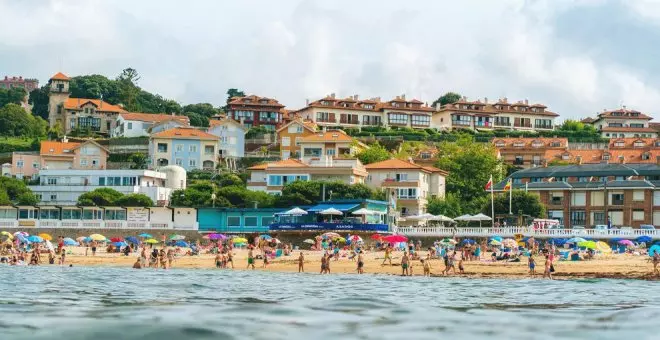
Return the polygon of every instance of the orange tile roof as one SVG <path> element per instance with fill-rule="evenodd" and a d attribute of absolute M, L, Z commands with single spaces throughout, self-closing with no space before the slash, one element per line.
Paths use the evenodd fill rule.
<path fill-rule="evenodd" d="M 352 142 L 353 138 L 347 135 L 344 131 L 340 130 L 331 130 L 333 131 L 319 132 L 302 138 L 301 142 Z"/>
<path fill-rule="evenodd" d="M 610 149 L 622 149 L 620 148 L 638 149 L 646 147 L 655 147 L 656 138 L 637 138 L 634 137 L 630 138 L 611 138 L 608 145 Z M 638 146 L 634 146 L 640 142 L 644 145 Z M 623 143 L 623 146 L 620 145 Z"/>
<path fill-rule="evenodd" d="M 85 104 L 90 103 L 96 107 L 98 111 L 107 112 L 124 113 L 127 111 L 117 105 L 113 105 L 104 101 L 97 99 L 72 98 L 68 98 L 64 104 L 64 109 L 77 110 L 82 110 L 82 106 L 87 105 Z"/>
<path fill-rule="evenodd" d="M 640 112 L 635 110 L 621 109 L 617 109 L 619 110 L 605 111 L 597 115 L 601 118 L 616 119 L 640 119 L 651 120 L 651 117 Z"/>
<path fill-rule="evenodd" d="M 410 111 L 416 111 L 433 112 L 436 110 L 431 107 L 422 105 L 421 101 L 414 99 L 410 101 L 406 101 L 403 97 L 397 97 L 387 102 L 382 102 L 377 105 L 379 110 L 389 109 L 387 110 Z M 393 105 L 394 102 L 398 103 L 402 103 L 405 105 L 397 107 Z"/>
<path fill-rule="evenodd" d="M 268 168 L 305 168 L 309 166 L 301 161 L 295 159 L 289 158 L 289 159 L 273 162 L 268 163 L 264 163 L 250 167 L 246 170 L 265 170 Z"/>
<path fill-rule="evenodd" d="M 50 78 L 52 80 L 70 80 L 70 78 L 64 74 L 60 72 L 59 72 Z"/>
<path fill-rule="evenodd" d="M 480 114 L 493 115 L 503 113 L 530 115 L 539 115 L 556 117 L 560 115 L 557 113 L 545 110 L 546 106 L 541 104 L 534 104 L 530 105 L 525 102 L 509 103 L 507 99 L 501 99 L 494 103 L 481 102 L 480 100 L 470 101 L 464 98 L 454 103 L 448 104 L 441 107 L 440 111 L 456 111 L 471 114 Z M 542 112 L 534 112 L 530 110 L 522 111 L 512 109 L 513 106 L 524 108 L 535 108 L 542 109 Z"/>
<path fill-rule="evenodd" d="M 203 131 L 194 128 L 186 127 L 182 127 L 180 128 L 174 128 L 153 134 L 151 138 L 160 138 L 183 139 L 187 139 L 210 140 L 218 140 L 218 137 Z"/>
<path fill-rule="evenodd" d="M 276 130 L 277 132 L 281 131 L 286 128 L 293 123 L 301 124 L 304 127 L 312 132 L 316 132 L 317 126 L 315 123 L 308 121 L 304 121 L 300 118 L 296 118 L 290 122 L 286 124 L 285 124 Z"/>
<path fill-rule="evenodd" d="M 137 113 L 133 112 L 129 112 L 125 113 L 121 113 L 120 116 L 126 120 L 149 122 L 159 123 L 160 122 L 172 120 L 177 120 L 187 125 L 189 124 L 189 119 L 187 116 L 179 115 L 175 116 L 168 114 Z"/>
<path fill-rule="evenodd" d="M 491 141 L 498 149 L 509 148 L 514 148 L 519 149 L 528 147 L 532 147 L 533 142 L 539 142 L 543 145 L 537 148 L 551 148 L 552 142 L 559 142 L 561 146 L 553 148 L 566 148 L 568 145 L 568 138 L 562 138 L 540 137 L 537 138 L 532 137 L 528 138 L 495 138 Z M 515 147 L 514 144 L 517 145 L 521 142 L 523 146 L 519 147 Z M 504 146 L 499 147 L 496 145 L 501 145 L 503 142 Z"/>
<path fill-rule="evenodd" d="M 429 172 L 438 172 L 442 173 L 447 174 L 447 172 L 443 170 L 434 167 L 426 166 L 421 166 L 404 160 L 398 159 L 390 159 L 383 161 L 369 164 L 364 167 L 368 170 L 378 170 L 401 169 L 408 169 L 424 171 Z"/>
<path fill-rule="evenodd" d="M 266 106 L 275 106 L 281 108 L 285 106 L 281 104 L 276 100 L 272 98 L 262 97 L 254 95 L 249 95 L 242 97 L 232 97 L 228 103 L 228 105 L 243 105 Z M 267 101 L 263 104 L 262 101 Z"/>
<path fill-rule="evenodd" d="M 40 155 L 73 155 L 72 151 L 80 145 L 80 143 L 68 142 L 67 143 L 55 141 L 42 141 L 40 148 Z M 69 150 L 66 153 L 65 150 Z"/>
<path fill-rule="evenodd" d="M 604 127 L 600 129 L 600 131 L 605 132 L 627 132 L 652 133 L 656 133 L 657 131 L 656 129 L 649 127 L 645 128 L 623 127 Z"/>

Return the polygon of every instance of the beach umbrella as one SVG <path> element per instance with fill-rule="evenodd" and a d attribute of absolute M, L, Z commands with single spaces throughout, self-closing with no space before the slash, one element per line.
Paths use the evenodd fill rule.
<path fill-rule="evenodd" d="M 352 235 L 350 238 L 351 241 L 354 242 L 363 242 L 363 240 L 360 236 L 356 235 Z"/>
<path fill-rule="evenodd" d="M 225 235 L 216 233 L 214 233 L 207 235 L 208 237 L 208 239 L 214 240 L 218 240 L 222 239 L 223 240 L 227 238 Z"/>
<path fill-rule="evenodd" d="M 271 236 L 266 234 L 262 234 L 261 236 L 260 234 L 260 238 L 264 239 L 265 240 L 269 240 L 273 238 Z"/>
<path fill-rule="evenodd" d="M 370 239 L 375 240 L 381 240 L 383 237 L 383 235 L 379 234 L 374 234 L 370 236 Z"/>
<path fill-rule="evenodd" d="M 507 247 L 517 247 L 518 245 L 518 243 L 513 239 L 506 239 L 502 241 L 502 244 Z"/>
<path fill-rule="evenodd" d="M 642 242 L 647 243 L 652 241 L 652 238 L 649 236 L 648 236 L 644 235 L 646 236 L 641 236 L 636 239 L 637 242 Z"/>
<path fill-rule="evenodd" d="M 14 235 L 6 231 L 2 231 L 0 234 L 1 235 L 5 236 L 9 239 L 13 239 L 14 237 Z"/>
<path fill-rule="evenodd" d="M 458 243 L 456 240 L 449 238 L 445 238 L 439 242 L 441 242 L 441 243 L 454 245 Z"/>
<path fill-rule="evenodd" d="M 626 247 L 630 247 L 634 246 L 634 243 L 632 241 L 628 240 L 622 240 L 618 242 L 618 244 L 628 246 Z"/>
<path fill-rule="evenodd" d="M 577 243 L 577 246 L 581 248 L 594 249 L 595 251 L 596 247 L 596 242 L 592 241 L 585 241 Z"/>
<path fill-rule="evenodd" d="M 144 241 L 144 242 L 148 244 L 154 244 L 161 243 L 158 240 L 151 238 Z"/>
<path fill-rule="evenodd" d="M 311 239 L 307 239 L 302 242 L 304 243 L 311 244 L 315 244 L 315 241 Z"/>
<path fill-rule="evenodd" d="M 272 238 L 269 242 L 279 244 L 282 242 L 280 240 L 276 238 Z"/>
<path fill-rule="evenodd" d="M 42 233 L 38 235 L 40 237 L 45 240 L 50 241 L 53 239 L 52 236 L 46 233 Z"/>
<path fill-rule="evenodd" d="M 660 245 L 654 245 L 650 247 L 648 253 L 650 257 L 652 257 L 656 254 L 660 254 Z"/>
<path fill-rule="evenodd" d="M 598 241 L 597 243 L 596 241 L 596 250 L 600 251 L 604 253 L 609 253 L 612 251 L 610 246 L 606 243 L 602 241 Z"/>
<path fill-rule="evenodd" d="M 346 240 L 345 239 L 341 237 L 336 237 L 338 238 L 333 239 L 333 242 L 338 243 L 346 243 Z"/>
<path fill-rule="evenodd" d="M 579 244 L 577 243 L 588 241 L 583 238 L 579 237 L 574 237 L 569 239 L 564 243 L 575 244 Z"/>
<path fill-rule="evenodd" d="M 123 247 L 127 246 L 128 244 L 125 242 L 113 242 L 112 244 L 116 247 L 120 248 Z"/>
<path fill-rule="evenodd" d="M 189 247 L 190 245 L 186 242 L 182 240 L 177 240 L 179 241 L 176 241 L 174 245 L 178 247 Z"/>
<path fill-rule="evenodd" d="M 13 234 L 14 236 L 21 235 L 25 237 L 29 236 L 29 233 L 28 233 L 24 231 L 20 231 L 16 232 Z"/>
<path fill-rule="evenodd" d="M 84 242 L 87 237 L 86 236 L 82 236 L 77 238 L 76 237 L 76 241 L 80 242 Z"/>
<path fill-rule="evenodd" d="M 491 237 L 490 236 L 489 241 L 495 240 L 497 241 L 501 244 L 503 240 L 503 238 L 501 236 L 495 235 Z"/>
<path fill-rule="evenodd" d="M 406 237 L 402 235 L 390 235 L 383 238 L 386 241 L 392 243 L 406 242 L 408 241 L 407 237 Z"/>
<path fill-rule="evenodd" d="M 469 239 L 464 239 L 462 242 L 462 244 L 475 244 L 476 242 L 475 240 Z"/>
<path fill-rule="evenodd" d="M 97 241 L 106 241 L 106 237 L 100 234 L 93 234 L 89 236 L 92 240 Z"/>
<path fill-rule="evenodd" d="M 78 245 L 80 244 L 76 241 L 70 238 L 64 238 L 63 241 L 64 245 L 67 246 L 73 246 Z"/>
<path fill-rule="evenodd" d="M 129 236 L 125 238 L 125 241 L 129 243 L 138 244 L 140 243 L 139 239 L 133 236 Z"/>
<path fill-rule="evenodd" d="M 31 243 L 39 243 L 44 242 L 43 238 L 39 236 L 34 235 L 26 237 L 26 240 Z"/>
<path fill-rule="evenodd" d="M 171 234 L 170 236 L 169 234 L 169 239 L 175 241 L 184 240 L 185 238 L 185 236 L 176 234 Z"/>
<path fill-rule="evenodd" d="M 489 244 L 494 246 L 498 246 L 502 245 L 502 242 L 495 239 L 492 239 L 489 243 Z"/>
<path fill-rule="evenodd" d="M 234 244 L 241 243 L 246 243 L 249 241 L 245 238 L 241 237 L 237 237 L 232 239 L 234 243 Z"/>
<path fill-rule="evenodd" d="M 144 238 L 150 238 L 154 237 L 150 234 L 146 233 L 141 233 L 143 234 L 138 235 L 139 237 Z"/>
<path fill-rule="evenodd" d="M 378 214 L 380 213 L 364 208 L 362 208 L 351 212 L 351 214 L 356 215 L 373 215 Z"/>
<path fill-rule="evenodd" d="M 340 237 L 342 236 L 337 233 L 333 232 L 328 232 L 323 234 L 320 236 L 327 238 L 335 238 Z"/>
<path fill-rule="evenodd" d="M 473 215 L 465 214 L 454 218 L 455 221 L 469 221 L 469 220 L 472 216 Z"/>
<path fill-rule="evenodd" d="M 278 213 L 276 214 L 281 215 L 293 215 L 291 216 L 307 215 L 308 213 L 308 212 L 300 208 L 296 207 L 294 208 L 284 212 Z"/>
<path fill-rule="evenodd" d="M 334 208 L 329 208 L 319 212 L 319 214 L 324 215 L 329 215 L 330 217 L 330 222 L 332 222 L 332 216 L 335 215 L 342 216 L 343 214 L 342 212 Z"/>
<path fill-rule="evenodd" d="M 123 239 L 118 237 L 114 237 L 109 240 L 114 243 L 117 242 L 123 242 Z"/>

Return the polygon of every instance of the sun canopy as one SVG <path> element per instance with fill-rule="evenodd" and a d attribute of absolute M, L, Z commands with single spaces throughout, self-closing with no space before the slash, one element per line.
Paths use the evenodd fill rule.
<path fill-rule="evenodd" d="M 361 208 L 352 212 L 353 215 L 381 215 L 386 213 L 378 211 L 370 210 L 365 208 Z"/>
<path fill-rule="evenodd" d="M 318 212 L 333 208 L 339 211 L 346 211 L 350 210 L 359 206 L 359 204 L 334 203 L 322 203 L 324 204 L 319 204 L 308 209 L 309 212 Z"/>
<path fill-rule="evenodd" d="M 437 216 L 433 216 L 433 217 L 428 219 L 429 221 L 433 221 L 450 222 L 454 222 L 454 220 L 446 216 L 442 215 L 438 215 Z"/>
<path fill-rule="evenodd" d="M 492 218 L 488 216 L 481 213 L 480 212 L 479 214 L 472 216 L 467 220 L 474 221 L 490 221 L 491 219 Z"/>
<path fill-rule="evenodd" d="M 326 215 L 343 215 L 342 211 L 338 210 L 334 208 L 329 208 L 319 212 L 319 214 Z"/>
<path fill-rule="evenodd" d="M 454 220 L 459 221 L 467 221 L 471 220 L 472 216 L 468 214 L 467 214 L 454 218 Z"/>
<path fill-rule="evenodd" d="M 284 212 L 278 213 L 275 214 L 277 215 L 307 215 L 308 213 L 308 212 L 298 207 L 296 207 L 294 208 Z"/>

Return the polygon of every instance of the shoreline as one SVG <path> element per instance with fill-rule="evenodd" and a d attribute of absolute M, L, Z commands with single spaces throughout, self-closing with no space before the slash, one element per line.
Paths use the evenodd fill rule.
<path fill-rule="evenodd" d="M 660 276 L 652 275 L 653 267 L 647 256 L 636 256 L 625 254 L 619 254 L 587 261 L 558 261 L 554 263 L 556 271 L 553 275 L 553 279 L 564 280 L 597 279 L 626 279 L 652 281 L 660 280 Z M 529 275 L 526 257 L 520 262 L 493 262 L 483 259 L 464 262 L 465 274 L 440 275 L 445 266 L 440 258 L 431 260 L 431 277 L 438 278 L 446 277 L 450 278 L 457 277 L 471 279 L 529 279 L 548 280 L 542 278 L 543 268 L 537 265 L 536 276 Z M 96 256 L 85 256 L 84 252 L 67 255 L 65 266 L 106 267 L 132 268 L 138 256 L 137 252 L 127 256 L 116 254 L 101 253 Z M 234 250 L 234 268 L 216 268 L 214 261 L 215 255 L 205 254 L 194 256 L 180 256 L 175 259 L 172 269 L 210 269 L 222 271 L 238 270 L 242 271 L 251 270 L 247 268 L 247 250 Z M 387 264 L 382 267 L 383 253 L 366 253 L 365 258 L 365 274 L 401 276 L 400 253 L 395 253 L 391 265 Z M 271 260 L 266 268 L 262 268 L 264 262 L 260 259 L 255 260 L 256 271 L 290 273 L 298 273 L 298 251 L 294 251 L 292 255 Z M 341 274 L 361 275 L 356 272 L 357 262 L 341 257 L 339 261 L 331 260 L 330 265 L 331 273 L 324 275 Z M 304 272 L 319 275 L 321 252 L 303 251 L 305 257 Z M 412 261 L 413 276 L 422 276 L 423 269 L 419 260 Z M 42 263 L 41 266 L 60 266 L 55 264 Z M 542 257 L 534 256 L 538 263 Z M 153 268 L 144 268 L 140 270 L 157 270 Z"/>

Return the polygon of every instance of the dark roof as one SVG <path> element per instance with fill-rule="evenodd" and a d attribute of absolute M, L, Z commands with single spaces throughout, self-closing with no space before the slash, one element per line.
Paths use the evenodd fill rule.
<path fill-rule="evenodd" d="M 516 172 L 511 175 L 512 178 L 552 177 L 587 177 L 596 176 L 600 177 L 605 176 L 660 176 L 660 166 L 656 164 L 590 164 L 576 165 L 558 166 L 540 167 L 525 169 Z"/>
<path fill-rule="evenodd" d="M 654 188 L 655 186 L 650 182 L 646 180 L 618 180 L 614 181 L 610 181 L 607 183 L 607 187 L 610 188 L 628 188 L 632 187 L 639 188 Z"/>

